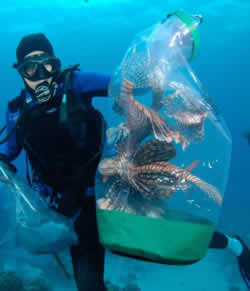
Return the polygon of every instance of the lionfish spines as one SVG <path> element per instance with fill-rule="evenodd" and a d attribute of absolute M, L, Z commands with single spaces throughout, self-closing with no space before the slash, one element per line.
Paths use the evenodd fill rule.
<path fill-rule="evenodd" d="M 163 141 L 160 141 L 156 139 L 151 139 L 153 140 L 147 141 L 140 146 L 135 153 L 133 157 L 133 163 L 137 166 L 142 166 L 148 164 L 152 164 L 156 162 L 165 161 L 167 161 L 174 158 L 177 154 L 175 149 L 172 143 L 167 143 Z"/>

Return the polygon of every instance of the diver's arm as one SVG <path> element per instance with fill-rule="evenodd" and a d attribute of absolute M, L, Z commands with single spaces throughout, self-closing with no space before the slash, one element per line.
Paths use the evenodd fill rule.
<path fill-rule="evenodd" d="M 108 89 L 111 77 L 110 75 L 95 73 L 75 72 L 73 78 L 73 90 L 75 90 L 75 92 L 79 94 L 83 94 L 85 98 L 91 98 L 97 96 L 108 96 Z"/>
<path fill-rule="evenodd" d="M 10 162 L 15 159 L 17 158 L 17 157 L 20 153 L 22 149 L 22 146 L 17 143 L 16 133 L 16 129 L 14 129 L 16 125 L 16 120 L 17 120 L 19 116 L 19 112 L 11 112 L 8 107 L 6 118 L 6 130 L 5 134 L 3 138 L 10 134 L 12 131 L 12 133 L 6 141 L 1 147 L 0 154 L 0 160 Z"/>

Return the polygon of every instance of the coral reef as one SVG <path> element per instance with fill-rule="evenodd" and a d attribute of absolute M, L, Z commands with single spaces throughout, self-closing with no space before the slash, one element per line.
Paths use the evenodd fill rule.
<path fill-rule="evenodd" d="M 14 272 L 0 272 L 0 290 L 3 291 L 52 291 L 45 282 L 44 280 L 40 279 L 34 280 L 27 282 L 23 282 L 23 280 Z"/>
<path fill-rule="evenodd" d="M 52 291 L 52 290 L 43 279 L 39 279 L 30 281 L 23 282 L 23 280 L 14 272 L 0 272 L 0 291 Z M 109 281 L 106 281 L 105 284 L 108 290 L 109 291 L 141 291 L 141 289 L 134 283 L 130 283 L 124 287 L 123 288 L 116 285 Z"/>

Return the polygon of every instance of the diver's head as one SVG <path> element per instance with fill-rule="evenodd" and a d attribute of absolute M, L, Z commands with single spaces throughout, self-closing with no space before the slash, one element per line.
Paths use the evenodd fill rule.
<path fill-rule="evenodd" d="M 60 66 L 61 68 L 60 60 L 54 56 L 54 52 L 53 48 L 51 44 L 44 34 L 38 33 L 40 34 L 33 34 L 23 37 L 18 46 L 16 51 L 17 63 L 13 65 L 18 71 L 24 81 L 26 88 L 38 101 L 40 103 L 46 102 L 51 99 L 55 93 L 56 85 L 56 78 L 60 72 Z"/>

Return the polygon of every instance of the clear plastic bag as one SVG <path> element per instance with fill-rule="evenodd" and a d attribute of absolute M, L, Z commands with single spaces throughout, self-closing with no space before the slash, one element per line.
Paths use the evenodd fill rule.
<path fill-rule="evenodd" d="M 224 122 L 209 99 L 204 89 L 189 64 L 193 57 L 197 55 L 198 39 L 197 29 L 199 22 L 180 11 L 171 15 L 165 20 L 137 35 L 114 74 L 110 87 L 110 94 L 114 99 L 114 111 L 118 113 L 121 123 L 107 130 L 108 140 L 113 146 L 117 154 L 111 158 L 104 155 L 98 170 L 103 176 L 103 184 L 97 188 L 98 208 L 98 223 L 101 240 L 108 249 L 125 254 L 166 263 L 191 263 L 200 259 L 205 255 L 219 216 L 227 179 L 231 152 L 231 139 L 230 134 Z"/>
<path fill-rule="evenodd" d="M 49 208 L 47 204 L 39 194 L 26 184 L 24 180 L 16 174 L 12 173 L 5 164 L 1 162 L 0 165 L 0 176 L 1 186 L 4 187 L 6 199 L 9 205 L 15 204 L 14 222 L 12 217 L 6 217 L 7 220 L 12 221 L 9 233 L 15 238 L 15 242 L 20 246 L 26 248 L 29 252 L 38 254 L 47 253 L 57 253 L 70 246 L 77 243 L 77 237 L 73 227 L 73 221 Z M 9 215 L 13 215 L 13 213 L 9 213 Z"/>

